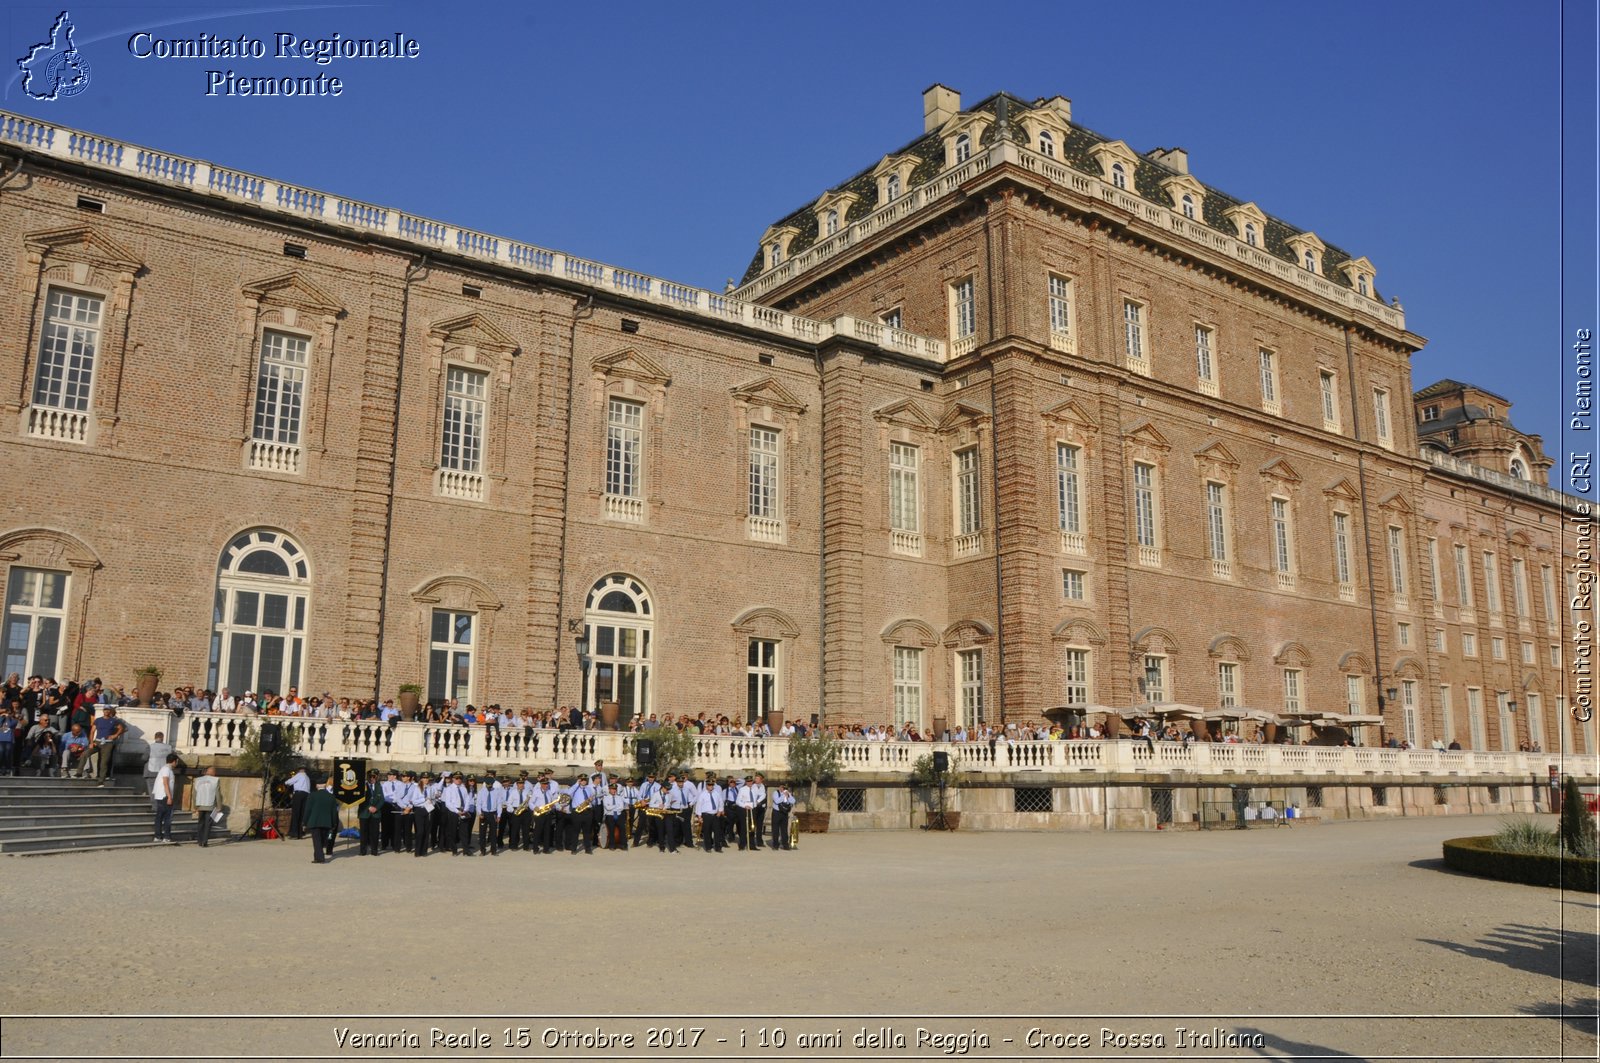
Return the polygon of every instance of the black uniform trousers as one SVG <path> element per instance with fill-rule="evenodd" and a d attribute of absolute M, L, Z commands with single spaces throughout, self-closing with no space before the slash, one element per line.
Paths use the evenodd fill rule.
<path fill-rule="evenodd" d="M 289 829 L 290 838 L 297 840 L 304 837 L 304 816 L 309 793 L 295 790 L 291 795 L 291 813 Z"/>
<path fill-rule="evenodd" d="M 714 813 L 707 812 L 700 815 L 703 850 L 707 852 L 723 852 L 724 844 L 722 840 L 719 821 L 722 817 Z"/>
<path fill-rule="evenodd" d="M 457 816 L 458 839 L 460 850 L 469 856 L 472 851 L 472 836 L 477 814 L 472 812 L 463 812 Z"/>
<path fill-rule="evenodd" d="M 360 831 L 360 855 L 366 855 L 370 852 L 373 856 L 379 854 L 380 828 L 380 820 L 375 817 L 359 819 L 358 823 Z"/>
<path fill-rule="evenodd" d="M 479 848 L 480 853 L 489 852 L 498 853 L 501 847 L 501 827 L 500 820 L 504 818 L 503 814 L 488 812 L 480 812 L 478 820 Z"/>
<path fill-rule="evenodd" d="M 773 809 L 772 822 L 772 844 L 775 849 L 784 850 L 790 848 L 789 824 L 790 812 L 788 806 L 778 806 Z"/>
<path fill-rule="evenodd" d="M 418 857 L 426 855 L 429 846 L 430 830 L 429 812 L 421 804 L 411 809 L 409 819 L 412 825 L 412 831 L 414 842 L 413 854 Z"/>
<path fill-rule="evenodd" d="M 628 840 L 625 825 L 625 813 L 619 813 L 605 816 L 605 848 L 610 849 L 619 849 L 626 850 L 628 846 Z"/>
<path fill-rule="evenodd" d="M 764 847 L 765 826 L 765 817 L 766 809 L 763 804 L 757 804 L 753 811 L 753 833 L 750 846 L 754 849 L 760 849 Z"/>

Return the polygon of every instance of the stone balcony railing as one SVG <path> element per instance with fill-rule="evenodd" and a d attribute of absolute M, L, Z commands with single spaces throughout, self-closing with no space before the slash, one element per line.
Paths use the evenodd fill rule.
<path fill-rule="evenodd" d="M 86 133 L 31 117 L 0 111 L 0 141 L 29 153 L 186 192 L 288 219 L 307 220 L 363 237 L 381 236 L 429 250 L 487 263 L 518 273 L 556 278 L 720 322 L 730 323 L 811 344 L 845 334 L 894 353 L 908 353 L 939 364 L 945 361 L 945 342 L 846 318 L 822 321 L 768 308 L 740 298 L 634 272 L 533 245 L 290 184 Z M 66 434 L 47 438 L 82 439 Z"/>
<path fill-rule="evenodd" d="M 1081 773 L 1224 778 L 1248 774 L 1358 779 L 1370 775 L 1416 778 L 1493 776 L 1519 780 L 1545 777 L 1559 755 L 1509 752 L 1402 750 L 1383 748 L 1160 742 L 1117 740 L 946 743 L 854 740 L 841 742 L 842 783 L 867 774 L 908 775 L 917 759 L 934 750 L 947 751 L 960 771 L 1039 774 L 1066 782 Z M 163 711 L 130 709 L 122 712 L 137 737 L 164 730 L 185 758 L 237 755 L 246 736 L 256 734 L 263 719 L 282 723 L 294 750 L 323 763 L 341 757 L 366 758 L 371 766 L 427 766 L 430 770 L 543 769 L 574 773 L 602 759 L 610 771 L 632 771 L 636 735 L 630 732 L 539 729 L 499 730 L 478 726 L 187 713 L 177 718 Z M 705 735 L 695 739 L 694 771 L 739 772 L 760 771 L 782 778 L 787 772 L 787 740 Z"/>
<path fill-rule="evenodd" d="M 1421 449 L 1421 456 L 1429 463 L 1441 469 L 1566 508 L 1572 507 L 1579 503 L 1582 499 L 1531 481 L 1519 479 L 1454 457 L 1424 445 Z"/>

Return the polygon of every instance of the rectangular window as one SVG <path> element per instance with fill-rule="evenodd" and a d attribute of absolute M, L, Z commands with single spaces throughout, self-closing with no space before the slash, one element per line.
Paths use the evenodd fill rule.
<path fill-rule="evenodd" d="M 1535 663 L 1535 651 L 1533 642 L 1521 642 L 1521 657 L 1522 663 L 1531 665 Z"/>
<path fill-rule="evenodd" d="M 1082 535 L 1081 502 L 1079 471 L 1080 448 L 1063 443 L 1057 443 L 1057 456 L 1058 519 L 1061 532 L 1073 535 Z"/>
<path fill-rule="evenodd" d="M 1416 697 L 1416 681 L 1404 679 L 1401 683 L 1401 698 L 1403 714 L 1403 722 L 1406 740 L 1414 749 L 1420 743 L 1420 736 Z"/>
<path fill-rule="evenodd" d="M 984 698 L 982 650 L 965 650 L 958 651 L 959 699 L 962 723 L 970 730 L 982 724 L 984 716 L 983 711 Z"/>
<path fill-rule="evenodd" d="M 1065 598 L 1070 601 L 1082 602 L 1086 600 L 1086 574 L 1083 570 L 1063 569 L 1063 593 Z"/>
<path fill-rule="evenodd" d="M 749 639 L 747 651 L 747 706 L 746 723 L 752 723 L 766 719 L 769 714 L 777 709 L 779 644 L 776 640 L 762 639 Z"/>
<path fill-rule="evenodd" d="M 1077 648 L 1065 650 L 1065 687 L 1063 693 L 1067 705 L 1086 705 L 1091 703 L 1090 672 L 1090 650 Z"/>
<path fill-rule="evenodd" d="M 88 411 L 101 328 L 103 301 L 97 297 L 51 288 L 48 293 L 32 405 L 67 411 L 84 412 Z"/>
<path fill-rule="evenodd" d="M 1555 598 L 1553 574 L 1551 566 L 1544 564 L 1541 568 L 1541 587 L 1545 619 L 1548 626 L 1553 630 L 1558 626 L 1557 615 L 1555 605 Z"/>
<path fill-rule="evenodd" d="M 1515 615 L 1520 619 L 1529 617 L 1529 589 L 1527 579 L 1526 563 L 1524 559 L 1518 558 L 1512 558 L 1512 568 Z"/>
<path fill-rule="evenodd" d="M 633 498 L 642 497 L 642 421 L 643 405 L 619 399 L 610 399 L 608 410 L 605 493 L 609 495 Z"/>
<path fill-rule="evenodd" d="M 1288 575 L 1293 571 L 1292 558 L 1292 546 L 1288 499 L 1271 498 L 1271 516 L 1273 540 L 1274 562 L 1276 570 L 1280 575 Z"/>
<path fill-rule="evenodd" d="M 1275 352 L 1263 348 L 1259 350 L 1260 384 L 1263 408 L 1274 412 L 1280 408 L 1278 392 Z"/>
<path fill-rule="evenodd" d="M 752 427 L 750 431 L 749 450 L 749 515 L 754 518 L 776 520 L 780 518 L 780 466 L 779 455 L 780 433 L 774 429 L 763 427 Z"/>
<path fill-rule="evenodd" d="M 264 331 L 261 343 L 252 438 L 258 441 L 294 446 L 299 445 L 310 340 L 278 332 Z"/>
<path fill-rule="evenodd" d="M 1436 605 L 1442 598 L 1442 590 L 1440 579 L 1438 560 L 1438 546 L 1437 539 L 1430 537 L 1427 541 L 1427 556 L 1432 596 Z"/>
<path fill-rule="evenodd" d="M 1340 423 L 1337 396 L 1337 376 L 1328 370 L 1319 371 L 1319 382 L 1324 425 L 1325 430 L 1339 431 Z"/>
<path fill-rule="evenodd" d="M 1228 552 L 1224 485 L 1209 481 L 1206 485 L 1207 517 L 1209 555 L 1212 560 L 1224 562 L 1228 561 Z"/>
<path fill-rule="evenodd" d="M 456 699 L 463 707 L 473 700 L 474 655 L 473 648 L 474 614 L 434 609 L 431 618 L 431 636 L 429 653 L 428 700 L 439 701 L 449 698 Z"/>
<path fill-rule="evenodd" d="M 1401 622 L 1397 624 L 1397 642 L 1399 647 L 1408 649 L 1411 645 L 1411 626 L 1409 623 Z"/>
<path fill-rule="evenodd" d="M 1503 637 L 1495 636 L 1491 638 L 1491 651 L 1492 659 L 1497 660 L 1505 660 L 1505 640 Z"/>
<path fill-rule="evenodd" d="M 1542 749 L 1543 739 L 1542 699 L 1540 694 L 1532 692 L 1526 694 L 1526 711 L 1529 739 L 1534 749 Z"/>
<path fill-rule="evenodd" d="M 898 330 L 902 328 L 902 310 L 899 306 L 892 309 L 881 314 L 879 318 L 882 324 L 889 328 Z"/>
<path fill-rule="evenodd" d="M 1501 744 L 1501 750 L 1509 752 L 1515 748 L 1515 729 L 1508 691 L 1496 691 L 1496 703 Z"/>
<path fill-rule="evenodd" d="M 959 452 L 956 457 L 957 517 L 957 534 L 963 536 L 975 534 L 981 530 L 980 481 L 979 475 L 978 450 L 974 447 Z"/>
<path fill-rule="evenodd" d="M 1213 359 L 1213 330 L 1205 326 L 1195 325 L 1195 343 L 1197 370 L 1197 378 L 1208 393 L 1215 394 L 1215 383 Z M 1205 388 L 1206 383 L 1213 386 L 1209 389 Z"/>
<path fill-rule="evenodd" d="M 484 444 L 486 404 L 488 373 L 450 365 L 447 370 L 441 452 L 441 466 L 446 469 L 469 473 L 481 473 Z"/>
<path fill-rule="evenodd" d="M 1486 589 L 1485 601 L 1487 608 L 1492 617 L 1498 615 L 1501 611 L 1500 591 L 1498 581 L 1497 557 L 1493 551 L 1485 551 L 1483 555 Z"/>
<path fill-rule="evenodd" d="M 1341 512 L 1334 512 L 1334 548 L 1336 572 L 1336 578 L 1341 585 L 1351 584 L 1351 573 L 1349 547 L 1349 515 Z"/>
<path fill-rule="evenodd" d="M 1142 372 L 1148 369 L 1144 338 L 1144 308 L 1142 304 L 1128 300 L 1124 300 L 1124 320 L 1125 354 L 1129 367 Z"/>
<path fill-rule="evenodd" d="M 922 650 L 917 648 L 895 647 L 893 651 L 893 690 L 896 725 L 910 723 L 922 727 Z"/>
<path fill-rule="evenodd" d="M 1155 466 L 1136 462 L 1133 467 L 1134 475 L 1134 509 L 1136 541 L 1140 547 L 1150 550 L 1157 549 L 1155 486 Z"/>
<path fill-rule="evenodd" d="M 1469 717 L 1470 748 L 1481 750 L 1485 748 L 1482 712 L 1481 688 L 1467 687 L 1467 705 Z"/>
<path fill-rule="evenodd" d="M 65 680 L 60 671 L 60 659 L 66 614 L 68 572 L 12 567 L 7 574 L 7 588 L 4 624 L 4 675 L 15 673 L 24 678 L 34 675 Z"/>
<path fill-rule="evenodd" d="M 1403 530 L 1395 525 L 1387 528 L 1391 571 L 1391 581 L 1394 597 L 1403 599 L 1407 594 L 1406 569 L 1404 559 Z"/>
<path fill-rule="evenodd" d="M 890 528 L 894 531 L 913 533 L 920 532 L 919 479 L 919 447 L 902 443 L 890 443 Z"/>
<path fill-rule="evenodd" d="M 1159 655 L 1145 655 L 1144 660 L 1144 669 L 1143 676 L 1145 700 L 1153 703 L 1167 701 L 1168 684 L 1166 671 L 1167 657 Z"/>
<path fill-rule="evenodd" d="M 1456 740 L 1454 729 L 1451 690 L 1450 685 L 1439 685 L 1439 691 L 1441 711 L 1442 735 L 1442 740 L 1447 746 Z"/>
<path fill-rule="evenodd" d="M 1476 635 L 1472 632 L 1463 631 L 1461 635 L 1462 649 L 1463 656 L 1468 657 L 1477 657 Z"/>
<path fill-rule="evenodd" d="M 1285 711 L 1290 713 L 1299 711 L 1301 707 L 1301 689 L 1300 680 L 1301 674 L 1299 669 L 1287 668 L 1283 671 L 1284 693 L 1284 705 Z"/>
<path fill-rule="evenodd" d="M 1389 391 L 1382 388 L 1375 388 L 1373 392 L 1374 402 L 1374 420 L 1377 438 L 1380 444 L 1387 446 L 1392 443 L 1390 428 Z"/>
<path fill-rule="evenodd" d="M 1217 667 L 1219 703 L 1220 708 L 1226 710 L 1234 708 L 1238 702 L 1238 665 L 1234 663 L 1219 663 Z"/>
<path fill-rule="evenodd" d="M 1434 631 L 1434 649 L 1437 654 L 1446 654 L 1448 650 L 1446 632 L 1442 629 L 1438 629 Z"/>
<path fill-rule="evenodd" d="M 1346 686 L 1347 710 L 1350 714 L 1357 715 L 1364 714 L 1365 710 L 1365 682 L 1363 677 L 1355 675 L 1346 675 Z"/>
<path fill-rule="evenodd" d="M 1053 274 L 1048 277 L 1048 303 L 1050 328 L 1053 341 L 1061 340 L 1070 341 L 1071 331 L 1071 282 L 1067 278 Z"/>
<path fill-rule="evenodd" d="M 1458 592 L 1458 605 L 1464 609 L 1470 609 L 1473 605 L 1474 600 L 1470 572 L 1470 565 L 1467 545 L 1455 544 L 1453 548 Z"/>
<path fill-rule="evenodd" d="M 976 332 L 975 305 L 975 278 L 969 277 L 951 285 L 952 338 L 956 340 L 966 339 L 974 336 Z"/>
<path fill-rule="evenodd" d="M 1550 645 L 1549 650 L 1550 668 L 1557 669 L 1562 667 L 1561 653 L 1561 649 L 1559 645 Z"/>

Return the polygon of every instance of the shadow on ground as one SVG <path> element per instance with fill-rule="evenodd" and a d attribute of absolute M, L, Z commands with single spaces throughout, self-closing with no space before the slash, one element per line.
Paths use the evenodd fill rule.
<path fill-rule="evenodd" d="M 1237 1027 L 1231 1032 L 1247 1035 L 1260 1035 L 1268 1047 L 1252 1049 L 1259 1056 L 1269 1059 L 1323 1059 L 1332 1058 L 1349 1060 L 1353 1063 L 1371 1063 L 1366 1057 L 1360 1057 L 1323 1045 L 1306 1042 L 1289 1041 L 1265 1030 L 1248 1027 Z"/>
<path fill-rule="evenodd" d="M 1545 975 L 1588 989 L 1597 983 L 1596 950 L 1600 938 L 1592 931 L 1515 923 L 1501 925 L 1473 944 L 1425 938 L 1417 939 L 1462 955 L 1485 960 L 1521 971 Z"/>
<path fill-rule="evenodd" d="M 1587 998 L 1578 997 L 1564 1002 L 1556 1001 L 1520 1006 L 1518 1010 L 1531 1016 L 1558 1018 L 1571 1030 L 1593 1040 L 1597 1035 L 1597 1013 L 1600 1009 L 1600 998 L 1591 997 Z"/>

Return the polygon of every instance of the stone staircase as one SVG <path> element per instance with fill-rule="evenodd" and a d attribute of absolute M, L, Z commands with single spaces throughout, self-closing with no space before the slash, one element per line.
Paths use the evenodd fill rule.
<path fill-rule="evenodd" d="M 100 788 L 92 781 L 56 778 L 0 777 L 0 854 L 33 854 L 153 845 L 153 813 L 139 777 Z M 193 843 L 197 830 L 194 813 L 177 810 L 173 818 L 173 836 L 181 843 Z M 227 835 L 214 830 L 212 841 L 226 841 Z"/>

